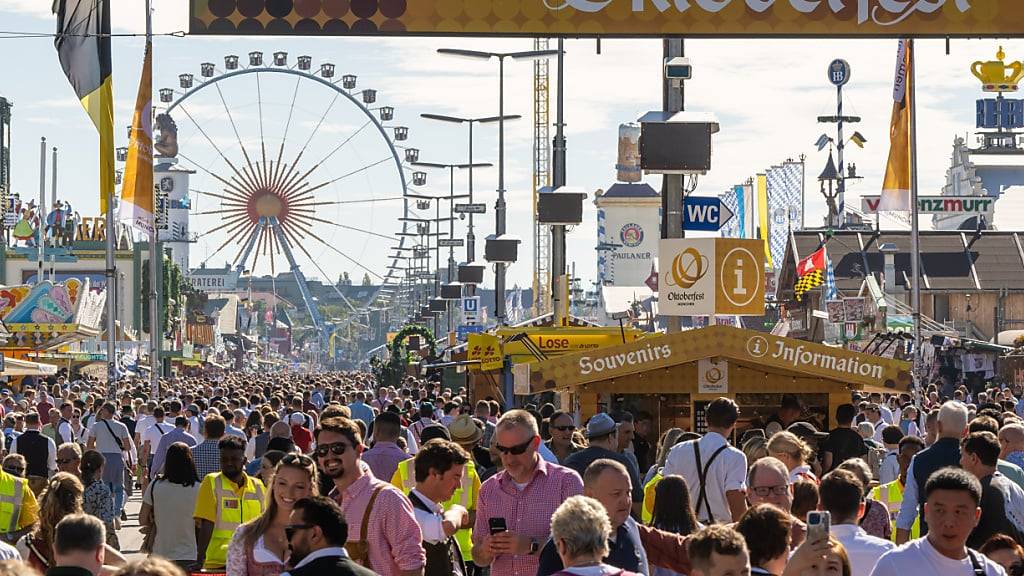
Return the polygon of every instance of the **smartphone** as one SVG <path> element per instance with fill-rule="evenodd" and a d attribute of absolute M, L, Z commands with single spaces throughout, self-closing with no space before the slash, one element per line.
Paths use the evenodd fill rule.
<path fill-rule="evenodd" d="M 829 537 L 831 521 L 830 511 L 810 511 L 807 515 L 807 529 L 806 540 L 810 542 L 815 542 Z"/>
<path fill-rule="evenodd" d="M 507 531 L 506 519 L 502 517 L 493 517 L 489 519 L 489 527 L 491 535 Z"/>

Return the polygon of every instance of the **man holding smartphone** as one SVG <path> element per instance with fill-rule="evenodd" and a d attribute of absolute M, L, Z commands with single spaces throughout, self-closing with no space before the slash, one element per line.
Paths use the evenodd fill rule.
<path fill-rule="evenodd" d="M 570 469 L 544 461 L 538 454 L 540 439 L 538 425 L 533 416 L 523 410 L 510 410 L 498 420 L 495 432 L 496 440 L 495 447 L 501 458 L 503 470 L 490 478 L 481 486 L 473 532 L 473 561 L 480 566 L 490 566 L 492 576 L 531 576 L 537 573 L 540 551 L 550 534 L 550 519 L 560 504 L 570 497 L 582 494 L 583 488 L 581 477 Z"/>

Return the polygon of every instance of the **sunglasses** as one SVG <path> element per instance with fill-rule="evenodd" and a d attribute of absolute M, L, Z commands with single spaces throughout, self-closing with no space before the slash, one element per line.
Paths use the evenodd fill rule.
<path fill-rule="evenodd" d="M 534 436 L 520 444 L 509 447 L 502 446 L 499 444 L 495 444 L 495 449 L 502 454 L 521 455 L 526 452 L 530 445 L 534 441 Z"/>
<path fill-rule="evenodd" d="M 565 432 L 568 431 L 573 431 L 575 430 L 575 426 L 571 425 L 566 425 L 568 426 L 553 426 L 552 429 L 559 431 Z"/>
<path fill-rule="evenodd" d="M 294 525 L 289 525 L 284 528 L 285 534 L 288 541 L 292 540 L 296 532 L 299 530 L 309 529 L 314 527 L 314 525 L 306 524 L 298 524 Z"/>
<path fill-rule="evenodd" d="M 315 452 L 318 457 L 323 457 L 327 456 L 329 452 L 339 456 L 344 454 L 348 448 L 347 444 L 343 442 L 336 442 L 336 443 L 317 446 Z"/>
<path fill-rule="evenodd" d="M 281 463 L 288 465 L 298 464 L 301 466 L 309 466 L 314 464 L 314 461 L 307 455 L 291 453 L 282 458 Z"/>
<path fill-rule="evenodd" d="M 69 459 L 56 459 L 56 463 L 61 464 L 68 464 L 79 460 L 79 458 L 71 458 Z"/>

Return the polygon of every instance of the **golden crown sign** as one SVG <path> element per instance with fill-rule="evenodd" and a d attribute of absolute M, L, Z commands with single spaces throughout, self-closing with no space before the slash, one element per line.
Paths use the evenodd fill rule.
<path fill-rule="evenodd" d="M 1006 63 L 1003 49 L 1001 45 L 996 56 L 996 60 L 984 62 L 978 60 L 971 65 L 971 72 L 983 83 L 983 92 L 1016 92 L 1019 88 L 1019 82 L 1024 76 L 1024 65 L 1019 61 Z"/>

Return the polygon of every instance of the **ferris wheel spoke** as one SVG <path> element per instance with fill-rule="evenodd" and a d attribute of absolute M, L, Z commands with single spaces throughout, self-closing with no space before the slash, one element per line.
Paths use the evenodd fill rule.
<path fill-rule="evenodd" d="M 264 177 L 263 182 L 264 187 L 269 184 L 269 175 L 267 172 L 267 164 L 266 147 L 265 143 L 261 86 L 260 77 L 260 73 L 256 71 L 255 75 L 257 87 L 257 99 L 260 135 L 262 162 L 261 167 Z"/>
<path fill-rule="evenodd" d="M 296 215 L 300 220 L 313 221 L 319 222 L 370 235 L 393 241 L 397 239 L 393 236 L 389 236 L 371 231 L 351 226 L 342 224 L 317 217 L 304 214 Z"/>
<path fill-rule="evenodd" d="M 225 222 L 197 236 L 197 238 L 201 238 L 223 229 L 248 220 L 248 216 L 245 214 L 241 214 L 237 216 L 225 218 Z"/>
<path fill-rule="evenodd" d="M 236 240 L 236 236 L 230 234 L 226 241 L 221 244 L 218 248 L 205 259 L 203 263 L 205 264 L 221 251 L 229 244 Z M 244 229 L 244 225 L 238 229 L 240 230 Z M 242 224 L 249 223 L 247 221 Z"/>
<path fill-rule="evenodd" d="M 314 170 L 319 167 L 358 135 L 368 126 L 372 123 L 368 121 L 345 139 L 322 159 L 314 165 Z"/>
<path fill-rule="evenodd" d="M 380 279 L 384 279 L 381 275 L 367 267 L 360 262 L 349 256 L 336 247 L 321 238 L 317 235 L 308 230 L 307 229 L 307 234 L 327 247 L 333 250 L 343 257 L 368 273 Z"/>
<path fill-rule="evenodd" d="M 179 150 L 178 155 L 194 166 L 231 188 L 238 191 L 241 195 L 245 192 L 236 188 L 235 184 L 225 179 L 219 175 L 211 171 L 210 169 L 195 161 Z M 229 192 L 228 190 L 224 190 L 225 192 Z"/>
<path fill-rule="evenodd" d="M 209 196 L 221 199 L 225 201 L 230 201 L 241 202 L 245 199 L 237 196 L 227 196 L 223 195 L 198 189 L 189 189 L 189 192 L 193 192 L 202 195 Z"/>
<path fill-rule="evenodd" d="M 384 163 L 392 160 L 392 158 L 388 157 L 347 173 L 343 175 L 312 187 L 306 192 L 311 192 L 332 184 L 344 179 L 358 174 Z"/>
<path fill-rule="evenodd" d="M 300 77 L 296 79 L 295 89 L 294 88 L 291 102 L 289 106 L 289 112 L 281 142 L 279 148 L 277 159 L 277 166 L 280 170 L 282 166 L 283 153 L 288 137 L 292 120 L 298 93 L 302 78 Z M 273 183 L 275 186 L 279 183 L 280 173 L 276 173 L 275 178 Z"/>
<path fill-rule="evenodd" d="M 249 156 L 240 136 L 235 122 L 225 99 L 219 83 L 215 83 L 215 87 L 217 91 L 218 95 L 233 131 L 247 165 L 251 172 L 253 169 L 253 164 Z"/>
<path fill-rule="evenodd" d="M 183 104 L 179 106 L 197 128 L 207 141 L 240 179 L 245 180 L 245 178 L 233 162 L 226 157 L 222 151 L 207 133 L 203 127 L 195 120 L 185 106 Z M 251 181 L 249 184 L 255 188 L 259 188 Z"/>
<path fill-rule="evenodd" d="M 264 244 L 266 235 L 266 228 L 262 227 L 259 232 L 259 238 L 254 253 L 253 261 L 251 270 L 255 270 L 260 257 L 260 251 Z"/>
<path fill-rule="evenodd" d="M 257 227 L 259 226 L 255 225 L 249 229 L 245 235 L 247 238 L 245 242 L 241 243 L 241 247 L 232 262 L 232 266 L 237 266 L 240 260 L 248 256 L 247 252 L 250 250 L 255 241 L 258 232 Z"/>
<path fill-rule="evenodd" d="M 316 269 L 322 274 L 324 278 L 328 278 L 327 274 L 319 264 L 300 243 L 300 248 L 307 256 L 313 264 Z M 351 302 L 337 287 L 333 282 L 331 286 L 346 304 L 352 312 L 357 312 L 356 307 Z"/>

